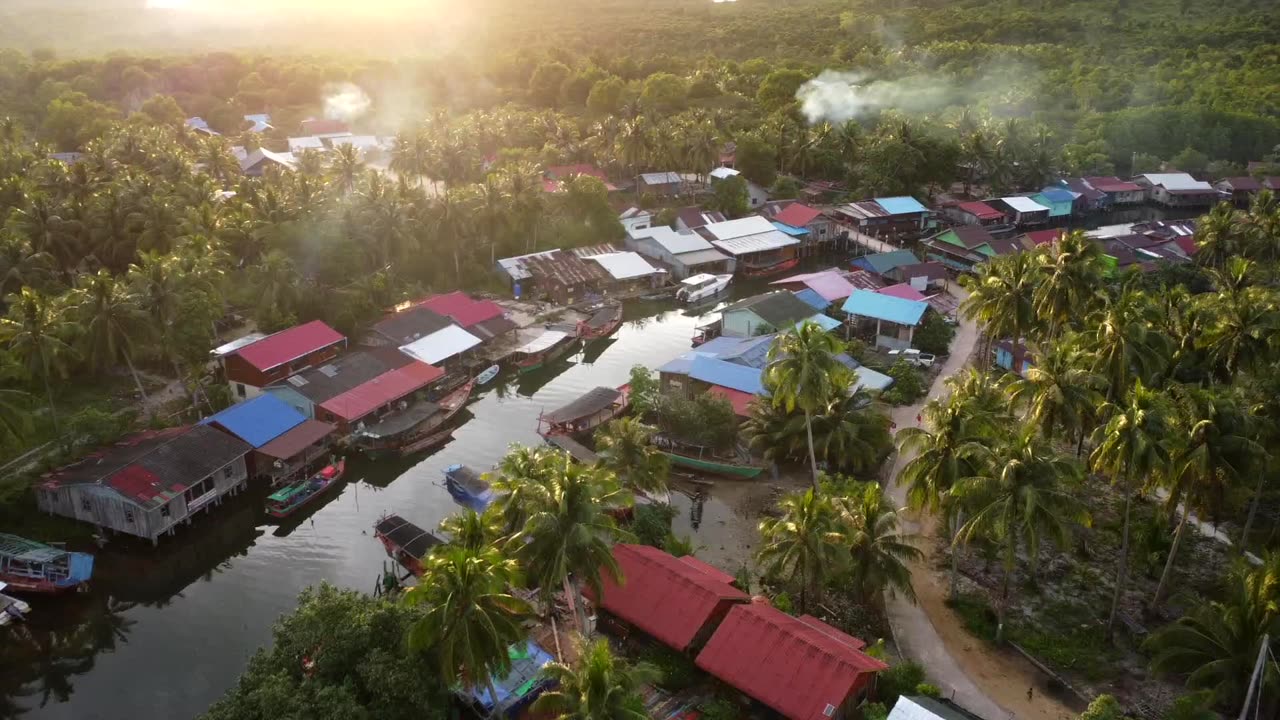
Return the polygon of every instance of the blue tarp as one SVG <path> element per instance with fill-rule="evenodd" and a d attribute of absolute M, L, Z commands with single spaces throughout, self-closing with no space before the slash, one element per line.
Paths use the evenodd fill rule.
<path fill-rule="evenodd" d="M 764 394 L 761 370 L 705 356 L 699 356 L 694 358 L 689 375 L 694 379 L 756 395 Z"/>
<path fill-rule="evenodd" d="M 771 221 L 775 228 L 784 233 L 790 236 L 797 237 L 801 237 L 806 235 L 810 232 L 805 228 L 799 228 L 776 221 Z"/>
<path fill-rule="evenodd" d="M 927 212 L 927 209 L 922 204 L 912 197 L 906 196 L 897 196 L 899 197 L 873 198 L 874 201 L 892 215 L 902 214 L 919 213 Z"/>
<path fill-rule="evenodd" d="M 909 300 L 866 290 L 858 289 L 848 298 L 843 306 L 843 310 L 849 314 L 912 326 L 917 325 L 929 307 L 927 303 Z"/>
<path fill-rule="evenodd" d="M 796 297 L 817 310 L 821 311 L 825 309 L 830 303 L 816 291 L 812 289 L 806 288 L 806 289 L 795 292 Z"/>
<path fill-rule="evenodd" d="M 293 407 L 274 395 L 265 394 L 233 406 L 201 421 L 201 425 L 216 422 L 225 429 L 254 447 L 259 448 L 300 424 L 307 419 Z"/>

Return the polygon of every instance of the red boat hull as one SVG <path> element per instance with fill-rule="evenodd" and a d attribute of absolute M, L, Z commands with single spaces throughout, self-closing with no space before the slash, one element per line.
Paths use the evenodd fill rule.
<path fill-rule="evenodd" d="M 7 583 L 7 590 L 23 593 L 58 594 L 75 591 L 84 585 L 58 585 L 51 581 L 41 581 L 26 577 L 12 576 L 0 574 L 0 582 Z"/>

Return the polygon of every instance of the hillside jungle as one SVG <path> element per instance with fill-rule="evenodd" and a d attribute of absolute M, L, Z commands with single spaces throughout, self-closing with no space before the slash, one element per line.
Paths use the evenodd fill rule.
<path fill-rule="evenodd" d="M 1129 174 L 1171 167 L 1209 178 L 1243 174 L 1248 162 L 1280 164 L 1280 11 L 1264 3 L 1137 0 L 1060 3 L 827 0 L 704 4 L 653 2 L 478 4 L 474 14 L 429 30 L 427 21 L 372 17 L 301 29 L 283 17 L 178 25 L 132 4 L 65 3 L 55 14 L 19 1 L 1 9 L 0 98 L 0 374 L 0 457 L 45 447 L 39 470 L 144 424 L 165 424 L 229 401 L 201 382 L 214 334 L 249 323 L 267 331 L 318 317 L 349 333 L 397 301 L 429 290 L 487 289 L 494 257 L 620 239 L 615 204 L 597 180 L 578 177 L 556 196 L 541 193 L 539 167 L 592 162 L 622 181 L 648 169 L 704 174 L 732 142 L 743 174 L 786 198 L 808 179 L 843 182 L 845 197 L 1029 191 L 1060 175 Z M 977 636 L 1002 643 L 1006 632 L 1068 674 L 1082 664 L 1147 668 L 1195 694 L 1178 701 L 1183 718 L 1238 710 L 1262 634 L 1280 637 L 1280 563 L 1269 554 L 1280 506 L 1274 483 L 1277 292 L 1280 213 L 1272 198 L 1245 213 L 1219 208 L 1200 224 L 1198 265 L 1142 278 L 1104 278 L 1093 244 L 1082 241 L 992 264 L 969 282 L 973 295 L 964 311 L 993 338 L 1026 336 L 1046 361 L 1018 383 L 981 373 L 924 409 L 922 429 L 903 440 L 921 458 L 903 474 L 915 506 L 940 518 L 942 555 L 958 558 L 954 606 Z M 396 640 L 416 617 L 394 606 L 320 592 L 280 626 L 274 649 L 253 661 L 265 671 L 229 696 L 225 717 L 266 717 L 271 703 L 235 705 L 250 694 L 326 692 L 322 682 L 306 686 L 285 640 L 321 612 L 380 628 L 352 649 L 408 673 L 440 658 L 411 654 Z M 327 113 L 346 117 L 359 132 L 397 137 L 387 157 L 302 155 L 296 172 L 244 179 L 230 146 L 282 150 L 302 119 Z M 5 476 L 0 519 L 7 527 L 29 512 L 28 476 Z M 1105 589 L 1101 604 L 1069 608 L 1079 627 L 1055 629 L 1071 585 Z M 1180 504 L 1226 529 L 1231 543 L 1220 549 L 1188 529 Z M 530 570 L 477 548 L 441 554 L 441 566 L 476 553 L 500 578 Z M 816 494 L 845 501 L 817 511 L 820 522 L 838 523 L 850 498 L 832 484 Z M 440 688 L 423 686 L 427 697 L 387 695 L 403 714 L 432 704 Z M 847 578 L 844 564 L 788 588 L 794 592 Z M 244 114 L 269 111 L 275 130 L 245 134 Z M 732 214 L 746 212 L 740 197 L 725 193 L 704 199 Z M 188 116 L 202 116 L 221 137 L 200 137 L 183 127 Z M 357 705 L 387 689 L 368 676 L 355 689 Z M 1269 663 L 1262 688 L 1273 714 L 1279 677 Z M 1122 709 L 1104 697 L 1088 718 L 1120 717 Z M 50 159 L 52 153 L 82 152 L 79 163 Z M 803 512 L 803 498 L 792 498 L 784 512 Z M 624 198 L 663 210 L 654 198 Z"/>

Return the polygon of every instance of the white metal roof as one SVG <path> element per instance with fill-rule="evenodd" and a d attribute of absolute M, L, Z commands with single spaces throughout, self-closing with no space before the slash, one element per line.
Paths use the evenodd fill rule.
<path fill-rule="evenodd" d="M 562 340 L 568 337 L 568 333 L 563 331 L 547 330 L 541 335 L 515 350 L 515 352 L 528 354 L 540 352 L 550 348 Z"/>
<path fill-rule="evenodd" d="M 557 249 L 550 250 L 519 256 L 500 259 L 497 262 L 510 277 L 516 280 L 520 280 L 527 279 L 531 277 L 530 273 L 524 268 L 524 260 L 532 257 L 549 256 L 560 251 Z"/>
<path fill-rule="evenodd" d="M 1154 186 L 1159 185 L 1170 191 L 1187 190 L 1199 190 L 1212 191 L 1213 187 L 1209 183 L 1195 180 L 1192 176 L 1186 173 L 1150 173 L 1140 175 Z"/>
<path fill-rule="evenodd" d="M 349 135 L 329 138 L 332 145 L 335 148 L 341 145 L 352 145 L 361 150 L 365 151 L 378 148 L 381 144 L 376 136 L 368 135 Z"/>
<path fill-rule="evenodd" d="M 656 242 L 668 252 L 674 255 L 701 250 L 708 250 L 713 249 L 711 244 L 698 234 L 691 232 L 678 232 L 667 226 L 660 225 L 652 227 L 630 231 L 631 236 L 636 239 L 650 238 Z"/>
<path fill-rule="evenodd" d="M 1016 211 L 1025 213 L 1034 212 L 1049 212 L 1051 209 L 1034 201 L 1027 197 L 1018 196 L 1002 197 L 1003 202 Z"/>
<path fill-rule="evenodd" d="M 712 242 L 716 247 L 735 256 L 778 249 L 799 244 L 799 240 L 775 229 L 768 230 L 770 231 L 737 237 L 727 240 L 719 240 Z"/>
<path fill-rule="evenodd" d="M 777 230 L 768 219 L 758 216 L 750 216 L 734 220 L 708 224 L 702 229 L 709 233 L 717 240 L 728 240 Z"/>
<path fill-rule="evenodd" d="M 289 151 L 293 153 L 297 153 L 307 149 L 324 150 L 325 146 L 319 137 L 311 136 L 305 136 L 303 137 L 292 137 L 288 138 Z"/>
<path fill-rule="evenodd" d="M 621 280 L 652 275 L 661 271 L 653 267 L 638 253 L 628 251 L 590 256 L 588 259 L 597 262 L 615 279 Z"/>
<path fill-rule="evenodd" d="M 675 261 L 687 267 L 690 267 L 702 264 L 725 261 L 731 258 L 713 247 L 707 249 L 678 254 L 674 256 Z"/>
<path fill-rule="evenodd" d="M 654 173 L 644 173 L 640 176 L 643 183 L 650 185 L 681 183 L 681 178 L 676 172 L 656 172 Z"/>
<path fill-rule="evenodd" d="M 229 354 L 241 348 L 265 338 L 267 336 L 260 332 L 253 332 L 246 335 L 214 348 L 210 354 L 219 358 Z"/>
<path fill-rule="evenodd" d="M 710 177 L 717 179 L 725 179 L 739 175 L 740 173 L 735 169 L 727 167 L 719 167 L 712 170 L 709 174 Z"/>
<path fill-rule="evenodd" d="M 450 325 L 442 329 L 400 347 L 401 351 L 413 358 L 428 364 L 434 364 L 454 356 L 481 343 L 481 339 L 471 334 L 457 325 Z"/>
<path fill-rule="evenodd" d="M 238 161 L 242 161 L 248 156 L 248 152 L 244 146 L 231 146 L 230 150 L 232 154 Z"/>

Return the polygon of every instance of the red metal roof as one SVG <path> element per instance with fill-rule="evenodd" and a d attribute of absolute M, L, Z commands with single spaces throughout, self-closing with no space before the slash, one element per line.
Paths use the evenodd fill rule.
<path fill-rule="evenodd" d="M 851 636 L 836 628 L 813 616 L 805 614 L 797 617 L 798 620 L 857 650 L 860 650 L 866 647 L 866 643 L 858 638 Z"/>
<path fill-rule="evenodd" d="M 919 302 L 925 300 L 926 296 L 915 289 L 908 283 L 901 283 L 882 288 L 876 291 L 881 294 Z"/>
<path fill-rule="evenodd" d="M 724 398 L 730 402 L 736 415 L 740 417 L 750 417 L 750 404 L 756 398 L 752 394 L 719 385 L 711 385 L 708 390 L 708 394 Z"/>
<path fill-rule="evenodd" d="M 963 211 L 973 215 L 978 218 L 983 220 L 998 219 L 1003 217 L 1004 213 L 980 201 L 971 201 L 967 202 L 959 203 L 957 207 Z"/>
<path fill-rule="evenodd" d="M 450 318 L 461 327 L 466 328 L 502 316 L 504 312 L 503 308 L 494 302 L 486 300 L 476 300 L 460 290 L 445 294 L 430 296 L 418 304 L 438 314 Z"/>
<path fill-rule="evenodd" d="M 793 720 L 828 720 L 827 707 L 839 708 L 850 695 L 869 684 L 874 673 L 886 669 L 887 665 L 863 653 L 849 643 L 804 620 L 790 616 L 768 605 L 750 604 L 733 607 L 697 658 L 697 666 Z"/>
<path fill-rule="evenodd" d="M 624 584 L 618 585 L 607 572 L 602 573 L 603 592 L 598 604 L 605 609 L 667 645 L 679 650 L 685 650 L 722 605 L 749 601 L 748 596 L 736 588 L 656 548 L 644 545 L 616 544 L 612 552 L 621 570 Z"/>
<path fill-rule="evenodd" d="M 265 371 L 284 364 L 313 352 L 345 340 L 344 336 L 320 320 L 316 320 L 275 333 L 239 349 L 236 353 L 258 370 Z"/>
<path fill-rule="evenodd" d="M 1195 238 L 1192 236 L 1180 236 L 1174 239 L 1174 243 L 1189 256 L 1193 255 L 1197 252 L 1198 248 Z"/>
<path fill-rule="evenodd" d="M 1083 179 L 1098 190 L 1104 192 L 1130 192 L 1143 190 L 1142 186 L 1135 183 L 1124 181 L 1117 177 L 1111 176 L 1103 177 L 1087 177 Z"/>
<path fill-rule="evenodd" d="M 138 465 L 130 465 L 123 468 L 109 477 L 106 482 L 111 487 L 130 497 L 147 500 L 156 495 L 160 486 L 160 478 L 149 470 Z"/>
<path fill-rule="evenodd" d="M 294 456 L 328 436 L 335 429 L 332 424 L 309 419 L 262 446 L 257 451 L 266 455 L 280 459 L 287 459 Z"/>
<path fill-rule="evenodd" d="M 733 576 L 691 555 L 680 557 L 680 561 L 685 563 L 718 581 L 727 584 L 731 584 L 736 580 Z"/>
<path fill-rule="evenodd" d="M 1065 233 L 1060 229 L 1048 229 L 1046 230 L 1038 230 L 1025 233 L 1026 238 L 1030 240 L 1034 245 L 1038 246 L 1056 243 L 1060 237 Z"/>
<path fill-rule="evenodd" d="M 347 421 L 357 420 L 383 405 L 401 398 L 421 388 L 442 376 L 445 371 L 432 365 L 416 361 L 381 375 L 333 398 L 321 404 L 322 408 Z"/>
<path fill-rule="evenodd" d="M 803 228 L 821 215 L 821 211 L 799 202 L 795 202 L 789 205 L 774 216 L 773 220 L 798 228 Z"/>

